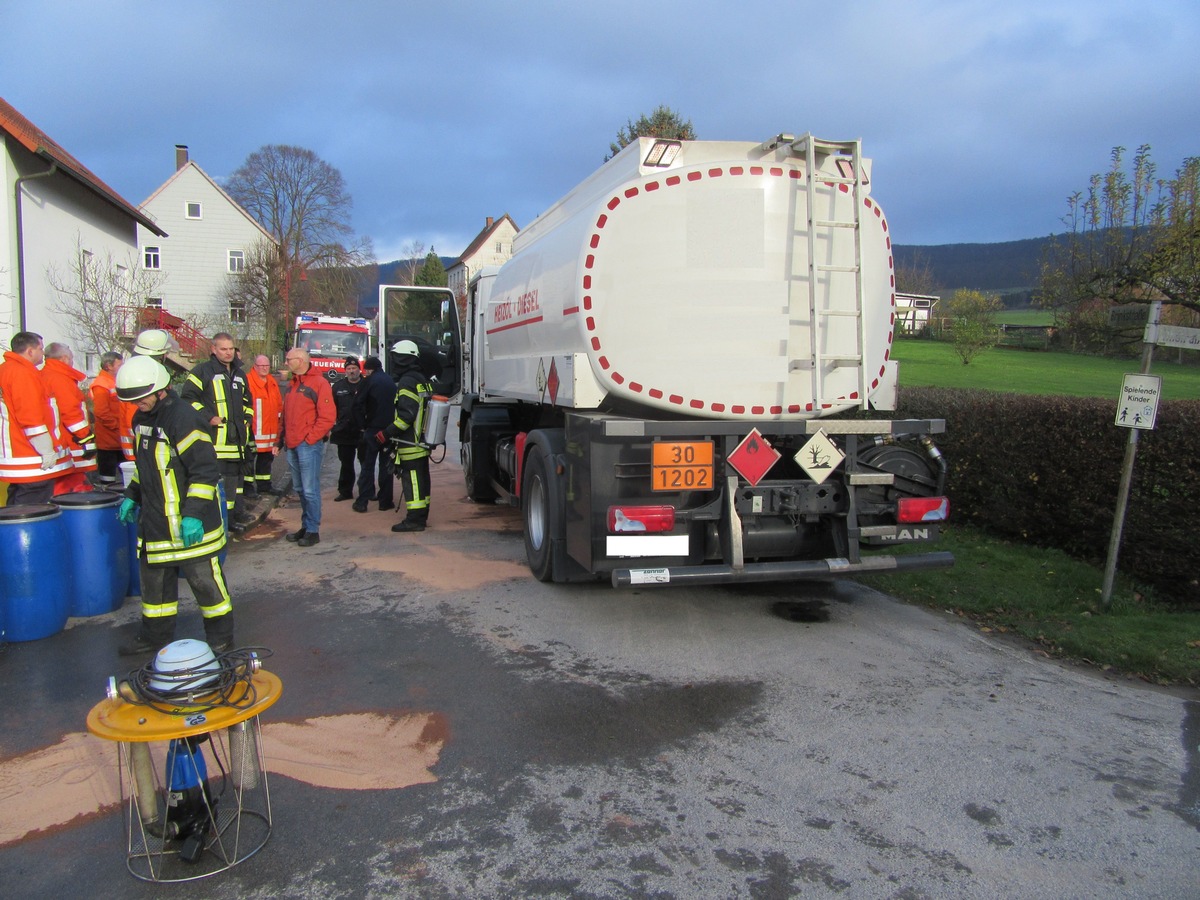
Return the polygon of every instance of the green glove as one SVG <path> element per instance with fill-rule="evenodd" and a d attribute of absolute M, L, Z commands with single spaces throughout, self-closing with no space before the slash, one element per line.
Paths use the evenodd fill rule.
<path fill-rule="evenodd" d="M 184 547 L 189 547 L 198 543 L 203 539 L 204 533 L 203 525 L 200 519 L 192 517 L 183 517 L 181 525 L 181 534 Z"/>
<path fill-rule="evenodd" d="M 137 522 L 139 511 L 139 505 L 129 498 L 123 498 L 117 514 L 119 521 L 125 524 L 131 524 Z"/>

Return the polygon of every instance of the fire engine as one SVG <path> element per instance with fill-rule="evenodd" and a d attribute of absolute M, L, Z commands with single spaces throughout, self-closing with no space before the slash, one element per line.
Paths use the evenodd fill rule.
<path fill-rule="evenodd" d="M 302 312 L 296 317 L 294 347 L 309 351 L 312 365 L 330 381 L 335 381 L 344 375 L 344 364 L 348 358 L 356 358 L 361 365 L 364 358 L 375 353 L 372 324 L 367 318 L 336 316 L 312 312 Z"/>

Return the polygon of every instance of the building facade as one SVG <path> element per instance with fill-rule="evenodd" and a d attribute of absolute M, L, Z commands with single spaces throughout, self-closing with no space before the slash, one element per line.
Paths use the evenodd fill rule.
<path fill-rule="evenodd" d="M 46 341 L 69 342 L 76 352 L 76 366 L 93 375 L 98 369 L 98 355 L 118 347 L 93 345 L 112 342 L 89 339 L 67 310 L 83 304 L 87 291 L 81 272 L 99 276 L 102 268 L 120 283 L 139 265 L 138 236 L 140 229 L 156 240 L 165 239 L 166 231 L 128 202 L 6 101 L 0 98 L 0 180 L 3 184 L 4 212 L 0 217 L 0 346 L 6 349 L 14 333 L 24 330 L 40 333 Z"/>
<path fill-rule="evenodd" d="M 472 241 L 459 258 L 447 268 L 447 284 L 458 300 L 461 308 L 465 300 L 467 288 L 473 275 L 486 266 L 501 266 L 512 257 L 512 242 L 519 229 L 507 213 L 496 219 L 487 216 L 485 227 Z"/>
<path fill-rule="evenodd" d="M 164 311 L 168 322 L 177 319 L 192 323 L 204 331 L 224 330 L 252 337 L 247 311 L 241 303 L 231 303 L 227 290 L 230 276 L 242 273 L 254 253 L 278 246 L 273 237 L 189 157 L 187 146 L 177 145 L 175 173 L 141 205 L 166 237 L 147 228 L 138 227 L 140 263 L 144 270 L 160 275 L 158 295 L 149 299 L 149 304 Z"/>

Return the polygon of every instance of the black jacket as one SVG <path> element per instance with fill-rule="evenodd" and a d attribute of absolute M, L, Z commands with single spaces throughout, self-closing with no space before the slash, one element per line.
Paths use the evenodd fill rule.
<path fill-rule="evenodd" d="M 141 507 L 137 534 L 146 549 L 147 562 L 152 565 L 173 565 L 181 561 L 211 556 L 219 551 L 226 541 L 217 486 L 220 474 L 207 423 L 190 405 L 168 390 L 149 413 L 138 411 L 132 420 L 136 473 L 124 494 Z M 185 548 L 181 536 L 181 521 L 184 516 L 199 519 L 204 527 L 204 537 L 198 544 Z"/>
<path fill-rule="evenodd" d="M 363 433 L 361 411 L 356 403 L 356 399 L 366 383 L 363 379 L 353 383 L 347 378 L 343 377 L 332 385 L 332 390 L 337 416 L 335 423 L 330 433 L 330 442 L 339 445 L 356 445 L 361 441 Z"/>
<path fill-rule="evenodd" d="M 392 424 L 394 417 L 394 403 L 397 391 L 396 385 L 391 376 L 381 369 L 373 372 L 364 382 L 356 401 L 359 406 L 366 438 L 373 439 L 375 434 Z"/>
<path fill-rule="evenodd" d="M 208 361 L 198 364 L 192 369 L 183 385 L 180 396 L 202 415 L 219 460 L 242 460 L 247 447 L 253 445 L 252 427 L 253 407 L 245 374 L 236 359 L 228 368 L 213 355 Z M 224 420 L 214 427 L 207 424 L 214 415 Z"/>

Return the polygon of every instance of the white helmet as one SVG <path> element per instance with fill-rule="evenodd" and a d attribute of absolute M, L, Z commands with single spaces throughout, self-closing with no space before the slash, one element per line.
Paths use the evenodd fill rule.
<path fill-rule="evenodd" d="M 167 387 L 170 381 L 169 373 L 155 358 L 148 356 L 133 356 L 121 366 L 117 373 L 116 380 L 117 395 L 121 400 L 134 401 L 148 396 Z"/>
<path fill-rule="evenodd" d="M 140 356 L 161 357 L 165 355 L 170 348 L 170 339 L 165 331 L 157 329 L 149 329 L 139 333 L 132 354 Z"/>
<path fill-rule="evenodd" d="M 401 340 L 392 345 L 389 351 L 393 354 L 401 356 L 410 356 L 415 358 L 419 358 L 419 350 L 417 344 L 411 340 Z"/>

